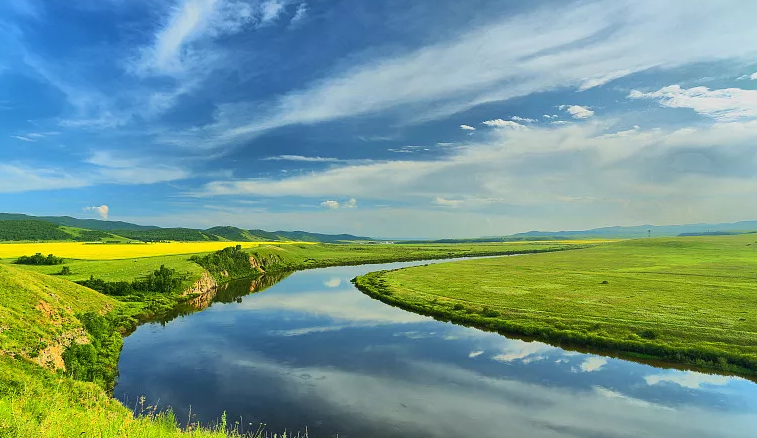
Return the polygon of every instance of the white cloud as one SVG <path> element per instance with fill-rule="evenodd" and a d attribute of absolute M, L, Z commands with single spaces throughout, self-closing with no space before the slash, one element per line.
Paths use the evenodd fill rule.
<path fill-rule="evenodd" d="M 276 21 L 282 13 L 288 1 L 278 0 L 269 0 L 252 3 L 241 0 L 181 0 L 171 11 L 164 24 L 155 33 L 153 42 L 150 46 L 143 48 L 132 66 L 134 72 L 141 75 L 157 75 L 183 76 L 189 73 L 208 74 L 199 70 L 217 68 L 219 47 L 209 48 L 207 43 L 219 38 L 239 33 L 247 29 L 267 25 Z"/>
<path fill-rule="evenodd" d="M 84 206 L 83 211 L 88 211 L 96 213 L 101 219 L 106 220 L 108 219 L 109 209 L 110 208 L 106 205 L 102 205 L 100 206 L 93 206 L 85 207 Z"/>
<path fill-rule="evenodd" d="M 513 121 L 508 121 L 500 119 L 492 119 L 494 120 L 489 120 L 482 122 L 483 125 L 500 129 L 517 130 L 524 130 L 528 129 L 528 127 Z"/>
<path fill-rule="evenodd" d="M 290 23 L 293 25 L 295 25 L 303 21 L 307 17 L 308 7 L 307 9 L 307 4 L 303 2 L 303 3 L 299 4 L 295 13 Z"/>
<path fill-rule="evenodd" d="M 262 16 L 261 21 L 265 23 L 268 23 L 275 20 L 280 16 L 284 9 L 286 2 L 279 0 L 269 0 L 261 3 Z"/>
<path fill-rule="evenodd" d="M 518 360 L 525 362 L 530 362 L 543 359 L 542 353 L 554 350 L 556 348 L 539 342 L 526 342 L 518 340 L 512 340 L 512 342 L 506 345 L 504 350 L 499 354 L 492 357 L 493 360 L 508 363 Z"/>
<path fill-rule="evenodd" d="M 355 198 L 351 198 L 343 203 L 333 200 L 328 200 L 321 202 L 321 206 L 334 210 L 340 209 L 350 209 L 357 208 L 357 201 Z"/>
<path fill-rule="evenodd" d="M 11 138 L 15 138 L 15 139 L 27 142 L 34 142 L 37 141 L 33 139 L 25 136 L 16 135 L 12 135 Z"/>
<path fill-rule="evenodd" d="M 340 286 L 342 282 L 340 277 L 331 277 L 330 279 L 323 282 L 324 286 L 328 287 L 329 288 L 336 288 Z"/>
<path fill-rule="evenodd" d="M 658 99 L 661 105 L 673 108 L 690 108 L 700 114 L 708 116 L 721 121 L 730 121 L 757 118 L 757 90 L 746 90 L 737 88 L 719 89 L 711 90 L 705 87 L 697 87 L 685 89 L 677 85 L 671 85 L 654 92 L 646 93 L 636 90 L 631 91 L 627 97 L 634 99 Z"/>
<path fill-rule="evenodd" d="M 753 59 L 752 42 L 757 39 L 757 29 L 742 11 L 751 0 L 725 0 L 716 4 L 702 0 L 695 0 L 695 5 L 683 8 L 676 2 L 619 0 L 615 2 L 592 1 L 540 9 L 502 19 L 492 25 L 467 32 L 419 49 L 345 68 L 302 89 L 291 92 L 263 105 L 229 105 L 219 110 L 216 124 L 207 126 L 206 131 L 214 140 L 207 145 L 217 145 L 255 135 L 263 131 L 291 124 L 312 123 L 395 109 L 404 111 L 419 121 L 446 116 L 480 104 L 568 86 L 584 89 L 629 74 L 653 68 L 670 68 L 693 63 Z M 691 23 L 701 23 L 696 32 L 690 32 Z M 492 41 L 507 41 L 507 44 L 493 44 Z"/>
<path fill-rule="evenodd" d="M 689 371 L 675 372 L 648 375 L 643 377 L 648 385 L 656 385 L 662 382 L 668 382 L 692 389 L 698 389 L 704 385 L 711 385 L 722 386 L 734 381 L 743 380 L 736 377 L 728 376 L 712 375 Z"/>
<path fill-rule="evenodd" d="M 575 119 L 584 119 L 592 117 L 594 115 L 594 111 L 590 110 L 588 107 L 576 105 L 561 105 L 558 109 L 564 109 L 568 113 Z"/>
<path fill-rule="evenodd" d="M 519 117 L 520 116 L 515 116 L 511 117 L 511 119 L 512 121 L 524 123 L 536 123 L 537 121 L 536 119 Z"/>
<path fill-rule="evenodd" d="M 757 80 L 757 72 L 754 73 L 749 76 L 751 80 Z"/>
<path fill-rule="evenodd" d="M 600 370 L 603 366 L 607 364 L 608 360 L 606 358 L 593 356 L 587 358 L 580 364 L 580 368 L 582 372 L 592 372 Z"/>
<path fill-rule="evenodd" d="M 437 196 L 433 201 L 434 204 L 442 206 L 451 207 L 455 208 L 460 206 L 463 202 L 462 200 L 452 200 Z"/>
<path fill-rule="evenodd" d="M 340 206 L 339 202 L 337 201 L 331 200 L 328 200 L 321 202 L 321 206 L 331 209 L 337 210 Z"/>
<path fill-rule="evenodd" d="M 475 358 L 479 356 L 485 352 L 482 350 L 476 350 L 478 351 L 473 351 L 469 353 L 468 357 L 471 358 Z"/>
<path fill-rule="evenodd" d="M 460 125 L 460 127 L 462 130 L 475 131 L 476 129 L 477 128 L 464 124 L 462 125 Z"/>
<path fill-rule="evenodd" d="M 545 114 L 544 113 L 543 118 L 550 120 L 553 119 L 557 119 L 559 116 L 555 114 L 551 115 L 547 114 Z"/>
<path fill-rule="evenodd" d="M 278 156 L 271 156 L 262 159 L 265 161 L 285 161 L 308 162 L 324 162 L 337 163 L 344 162 L 347 160 L 336 159 L 338 158 L 322 157 L 311 157 L 296 155 L 280 155 Z"/>
<path fill-rule="evenodd" d="M 91 178 L 98 183 L 135 184 L 151 184 L 185 179 L 193 175 L 189 170 L 168 165 L 155 164 L 144 158 L 125 158 L 108 151 L 95 151 L 85 162 L 96 166 L 95 171 Z"/>
<path fill-rule="evenodd" d="M 173 75 L 185 73 L 189 63 L 197 62 L 196 55 L 191 46 L 192 42 L 206 37 L 211 38 L 236 33 L 253 21 L 252 10 L 249 4 L 242 2 L 223 0 L 182 0 L 172 11 L 163 27 L 155 34 L 153 45 L 143 50 L 135 66 L 136 72 L 142 74 L 164 74 Z"/>
<path fill-rule="evenodd" d="M 0 164 L 0 193 L 20 193 L 32 191 L 47 190 L 55 190 L 84 187 L 91 185 L 91 181 L 79 175 L 73 175 L 63 170 L 44 168 L 36 168 L 10 164 Z"/>
<path fill-rule="evenodd" d="M 450 233 L 465 234 L 465 224 L 451 225 L 443 211 L 469 223 L 468 228 L 491 234 L 541 227 L 600 226 L 617 224 L 658 223 L 726 222 L 757 216 L 757 205 L 742 200 L 757 191 L 757 175 L 749 164 L 757 160 L 754 140 L 757 136 L 757 122 L 717 122 L 712 125 L 681 129 L 613 129 L 615 121 L 593 119 L 586 123 L 534 127 L 528 130 L 492 130 L 478 142 L 452 149 L 444 156 L 431 160 L 403 160 L 346 165 L 289 177 L 213 181 L 198 192 L 197 196 L 225 195 L 278 197 L 291 196 L 332 199 L 353 197 L 429 206 L 427 216 L 422 208 L 400 209 L 372 219 L 361 215 L 361 221 L 385 230 L 381 221 L 403 224 L 403 229 L 420 231 L 424 228 L 412 221 L 428 221 L 428 215 L 436 214 Z M 438 205 L 467 207 L 454 209 L 433 208 L 428 202 Z M 561 200 L 588 200 L 592 202 L 555 202 Z M 411 214 L 415 216 L 411 221 L 404 217 Z"/>

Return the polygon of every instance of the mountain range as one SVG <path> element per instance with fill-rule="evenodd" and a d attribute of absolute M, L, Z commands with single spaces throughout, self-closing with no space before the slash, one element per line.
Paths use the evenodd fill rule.
<path fill-rule="evenodd" d="M 166 228 L 133 224 L 129 222 L 74 218 L 67 216 L 33 216 L 22 214 L 0 213 L 0 241 L 59 240 L 94 241 L 233 241 L 237 242 L 270 241 L 294 241 L 332 243 L 355 241 L 373 241 L 377 239 L 347 234 L 326 234 L 301 231 L 268 231 L 257 229 L 248 230 L 230 226 L 218 226 L 206 229 L 178 228 Z M 742 222 L 710 224 L 706 223 L 658 226 L 651 225 L 603 227 L 585 230 L 553 231 L 531 231 L 504 236 L 485 237 L 465 239 L 444 239 L 432 241 L 443 243 L 520 241 L 525 240 L 589 239 L 596 238 L 628 238 L 705 235 L 739 234 L 757 231 L 757 221 L 740 221 Z M 430 240 L 394 240 L 399 243 L 426 242 Z"/>
<path fill-rule="evenodd" d="M 91 219 L 80 219 L 67 216 L 33 216 L 22 214 L 0 213 L 0 241 L 59 240 L 94 241 L 125 241 L 134 240 L 147 242 L 158 241 L 233 241 L 237 242 L 258 241 L 294 241 L 332 243 L 351 241 L 371 241 L 371 238 L 344 234 L 333 235 L 300 231 L 278 231 L 270 232 L 258 229 L 248 230 L 230 226 L 217 226 L 205 230 L 185 228 L 163 228 L 155 226 L 144 226 L 126 222 Z"/>

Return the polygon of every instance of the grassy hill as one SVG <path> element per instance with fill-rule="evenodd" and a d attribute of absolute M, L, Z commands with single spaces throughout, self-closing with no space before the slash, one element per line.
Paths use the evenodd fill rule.
<path fill-rule="evenodd" d="M 143 229 L 154 229 L 159 227 L 151 226 L 145 226 L 119 221 L 112 221 L 92 219 L 82 219 L 65 216 L 33 216 L 22 214 L 0 213 L 0 221 L 9 220 L 40 220 L 58 225 L 102 231 L 108 231 L 120 229 L 138 230 Z"/>
<path fill-rule="evenodd" d="M 2 220 L 0 223 L 0 242 L 5 241 L 68 241 L 91 242 L 111 241 L 120 242 L 129 240 L 104 231 L 91 230 L 67 226 L 63 226 L 48 222 L 39 220 Z"/>
<path fill-rule="evenodd" d="M 35 220 L 7 220 L 0 222 L 0 241 L 14 241 L 37 240 L 72 240 L 74 236 L 57 225 L 47 222 Z"/>
<path fill-rule="evenodd" d="M 95 341 L 77 316 L 85 312 L 100 314 L 117 311 L 123 304 L 101 294 L 62 279 L 0 265 L 0 384 L 0 436 L 10 438 L 38 437 L 43 438 L 94 436 L 106 438 L 125 437 L 175 437 L 218 438 L 227 437 L 222 424 L 216 430 L 196 429 L 191 433 L 180 432 L 171 413 L 157 414 L 147 411 L 145 416 L 135 419 L 132 412 L 114 399 L 100 386 L 68 377 L 62 357 L 70 344 L 87 344 Z"/>
<path fill-rule="evenodd" d="M 641 239 L 610 243 L 585 249 L 523 257 L 486 259 L 410 268 L 369 274 L 356 280 L 359 287 L 371 296 L 413 311 L 504 333 L 531 336 L 558 344 L 588 347 L 739 373 L 757 376 L 757 250 L 757 235 Z"/>
<path fill-rule="evenodd" d="M 67 217 L 37 217 L 19 214 L 0 213 L 0 241 L 47 241 L 126 242 L 131 240 L 146 242 L 173 241 L 193 242 L 212 241 L 250 242 L 293 240 L 306 242 L 339 243 L 349 241 L 369 241 L 373 239 L 346 234 L 332 235 L 299 231 L 285 231 L 269 232 L 261 230 L 246 230 L 230 226 L 218 226 L 203 230 L 184 228 L 164 228 L 149 226 L 144 226 L 117 221 L 106 221 L 91 219 L 79 219 Z"/>

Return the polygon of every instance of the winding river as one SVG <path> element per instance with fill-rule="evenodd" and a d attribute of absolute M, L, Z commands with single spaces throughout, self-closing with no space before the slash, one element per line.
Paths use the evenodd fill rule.
<path fill-rule="evenodd" d="M 296 272 L 274 284 L 234 283 L 206 309 L 162 324 L 144 324 L 126 339 L 119 364 L 120 376 L 114 394 L 129 407 L 138 409 L 140 395 L 145 397 L 145 405 L 171 406 L 182 424 L 189 419 L 212 424 L 225 410 L 230 424 L 238 422 L 247 430 L 255 430 L 262 422 L 270 432 L 308 430 L 311 437 L 544 437 L 757 437 L 757 384 L 741 378 L 667 369 L 602 356 L 566 351 L 546 344 L 524 341 L 442 322 L 394 308 L 366 296 L 354 288 L 349 279 L 367 272 L 434 262 L 419 262 L 327 268 Z"/>

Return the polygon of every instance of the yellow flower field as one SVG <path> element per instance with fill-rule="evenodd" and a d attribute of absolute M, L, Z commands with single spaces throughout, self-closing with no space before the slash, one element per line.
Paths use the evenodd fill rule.
<path fill-rule="evenodd" d="M 111 244 L 97 244 L 76 242 L 22 243 L 14 243 L 0 244 L 0 258 L 11 258 L 38 253 L 49 254 L 65 258 L 91 260 L 109 260 L 131 258 L 198 253 L 216 251 L 231 246 L 240 245 L 245 248 L 271 244 L 279 245 L 286 244 L 308 244 L 301 242 L 185 242 L 151 243 Z"/>

